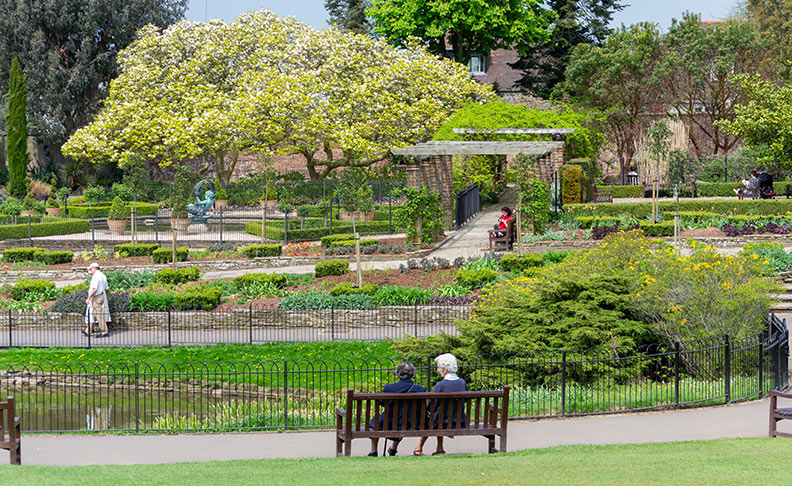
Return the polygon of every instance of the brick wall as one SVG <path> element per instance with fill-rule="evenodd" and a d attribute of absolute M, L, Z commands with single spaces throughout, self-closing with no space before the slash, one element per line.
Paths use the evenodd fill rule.
<path fill-rule="evenodd" d="M 444 215 L 444 222 L 446 229 L 453 229 L 453 221 L 454 217 L 453 208 L 454 203 L 452 181 L 452 160 L 451 156 L 438 156 L 430 158 L 428 161 L 422 161 L 418 164 L 406 166 L 406 182 L 408 187 L 420 188 L 422 185 L 435 192 L 441 194 L 441 205 Z"/>
<path fill-rule="evenodd" d="M 519 58 L 517 52 L 513 50 L 498 49 L 491 52 L 489 57 L 486 59 L 485 70 L 485 74 L 474 74 L 472 78 L 484 84 L 493 84 L 497 82 L 500 88 L 505 91 L 513 91 L 519 89 L 515 87 L 515 83 L 522 77 L 522 72 L 512 69 L 508 63 L 515 63 Z"/>

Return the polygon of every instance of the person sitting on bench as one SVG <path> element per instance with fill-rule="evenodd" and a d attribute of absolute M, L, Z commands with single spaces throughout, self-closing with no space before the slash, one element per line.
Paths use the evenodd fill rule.
<path fill-rule="evenodd" d="M 750 176 L 748 180 L 743 180 L 743 186 L 739 188 L 734 189 L 734 191 L 738 196 L 751 198 L 756 197 L 759 189 L 759 185 L 760 181 L 758 172 L 755 170 L 750 171 Z"/>
<path fill-rule="evenodd" d="M 512 217 L 512 210 L 508 206 L 504 206 L 501 210 L 502 211 L 501 215 L 498 220 L 498 224 L 494 225 L 494 230 L 505 230 L 499 233 L 499 236 L 504 236 L 507 229 L 508 228 L 508 224 Z"/>
<path fill-rule="evenodd" d="M 370 427 L 376 430 L 390 430 L 411 429 L 415 425 L 410 423 L 413 415 L 411 403 L 406 406 L 402 403 L 398 404 L 390 403 L 389 405 L 390 415 L 386 420 L 384 412 L 375 417 L 371 420 Z M 416 372 L 415 366 L 408 362 L 402 362 L 396 368 L 395 373 L 399 380 L 398 382 L 387 384 L 383 387 L 383 393 L 411 393 L 424 392 L 427 390 L 423 386 L 415 384 L 412 380 Z M 394 438 L 392 447 L 387 451 L 390 456 L 396 456 L 401 438 Z M 371 447 L 368 456 L 377 457 L 377 450 L 378 438 L 371 438 Z M 384 426 L 387 419 L 388 427 Z"/>
<path fill-rule="evenodd" d="M 469 390 L 465 381 L 457 375 L 458 365 L 455 356 L 449 353 L 435 357 L 438 373 L 443 379 L 435 385 L 433 392 L 446 393 L 461 392 Z M 467 418 L 465 414 L 461 414 L 461 423 L 457 423 L 458 411 L 459 407 L 464 405 L 458 400 L 444 400 L 435 402 L 435 416 L 430 418 L 435 429 L 445 429 L 449 427 L 466 427 Z M 446 453 L 444 449 L 444 437 L 438 435 L 436 451 L 431 455 L 442 455 Z M 423 448 L 429 437 L 423 437 L 419 440 L 419 444 L 412 453 L 417 456 L 423 456 Z M 443 423 L 439 423 L 442 410 Z"/>

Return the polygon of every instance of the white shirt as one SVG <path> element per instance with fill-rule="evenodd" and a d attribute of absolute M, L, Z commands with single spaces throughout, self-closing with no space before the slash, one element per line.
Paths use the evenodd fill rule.
<path fill-rule="evenodd" d="M 92 276 L 89 288 L 89 295 L 92 290 L 96 289 L 96 292 L 92 295 L 101 295 L 106 293 L 108 289 L 108 284 L 106 276 L 98 269 Z"/>

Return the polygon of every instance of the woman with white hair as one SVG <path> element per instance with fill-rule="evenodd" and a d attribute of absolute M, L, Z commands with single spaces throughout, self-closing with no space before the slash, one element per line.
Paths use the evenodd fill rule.
<path fill-rule="evenodd" d="M 384 412 L 370 421 L 370 428 L 377 430 L 399 430 L 412 428 L 411 420 L 412 414 L 412 404 L 405 405 L 402 400 L 391 400 L 387 409 L 391 412 L 387 418 L 387 426 Z M 426 392 L 425 388 L 413 382 L 412 380 L 416 372 L 415 366 L 406 361 L 399 364 L 396 368 L 395 373 L 399 381 L 395 383 L 388 384 L 383 387 L 383 393 L 405 393 Z M 392 456 L 396 456 L 401 438 L 394 438 L 392 446 L 387 452 Z M 377 450 L 378 438 L 371 438 L 371 447 L 368 456 L 377 457 Z"/>
<path fill-rule="evenodd" d="M 455 357 L 450 352 L 436 357 L 437 370 L 443 379 L 435 385 L 433 392 L 449 393 L 467 391 L 467 385 L 464 379 L 457 376 L 458 365 Z M 463 412 L 461 419 L 461 424 L 456 423 L 458 407 L 462 405 L 459 400 L 444 400 L 435 407 L 434 426 L 435 429 L 447 429 L 450 420 L 452 427 L 465 427 L 466 417 Z M 437 436 L 437 447 L 435 451 L 432 455 L 441 455 L 446 453 L 443 447 L 443 437 Z M 423 446 L 429 437 L 422 437 L 413 453 L 414 455 L 419 456 L 423 455 Z M 439 423 L 440 409 L 443 408 L 443 415 L 444 419 L 443 424 Z M 449 403 L 451 406 L 449 412 Z"/>

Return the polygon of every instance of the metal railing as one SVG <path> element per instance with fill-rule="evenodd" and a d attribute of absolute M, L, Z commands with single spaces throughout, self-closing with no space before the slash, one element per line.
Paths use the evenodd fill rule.
<path fill-rule="evenodd" d="M 342 360 L 251 360 L 235 362 L 107 363 L 0 364 L 0 396 L 15 395 L 25 432 L 105 431 L 171 431 L 286 430 L 329 427 L 334 425 L 334 410 L 343 404 L 345 388 L 375 393 L 393 379 L 393 369 L 403 358 L 351 358 Z M 511 386 L 509 410 L 512 419 L 585 415 L 722 404 L 765 396 L 769 390 L 788 388 L 788 335 L 785 324 L 780 332 L 737 341 L 726 338 L 654 345 L 637 349 L 605 349 L 582 352 L 562 350 L 543 353 L 500 356 L 459 356 L 459 374 L 474 391 Z M 438 381 L 432 356 L 410 357 L 418 369 L 415 381 L 430 388 Z"/>
<path fill-rule="evenodd" d="M 455 205 L 456 209 L 455 216 L 455 221 L 456 229 L 467 223 L 470 219 L 481 211 L 481 199 L 479 185 L 475 183 L 460 191 L 455 197 Z"/>
<path fill-rule="evenodd" d="M 443 333 L 456 334 L 455 320 L 470 318 L 472 311 L 468 305 L 421 305 L 391 306 L 368 309 L 284 310 L 276 307 L 249 304 L 246 308 L 230 311 L 181 311 L 112 313 L 109 338 L 100 338 L 90 334 L 86 336 L 81 333 L 87 326 L 87 319 L 83 314 L 56 313 L 8 312 L 0 316 L 0 348 L 31 347 L 76 347 L 80 348 L 109 347 L 159 346 L 231 344 L 257 344 L 271 342 L 364 341 L 378 341 L 401 338 L 407 335 L 422 337 Z"/>
<path fill-rule="evenodd" d="M 208 212 L 204 221 L 192 220 L 186 227 L 175 229 L 178 245 L 202 248 L 213 244 L 249 245 L 264 242 L 295 242 L 317 240 L 322 236 L 341 233 L 352 233 L 352 217 L 359 234 L 392 234 L 399 231 L 394 222 L 394 212 L 397 202 L 389 199 L 387 203 L 376 207 L 371 212 L 348 214 L 331 201 L 323 205 L 237 208 L 216 208 Z M 141 214 L 132 210 L 123 231 L 111 230 L 106 213 L 83 208 L 80 212 L 72 210 L 71 214 L 62 218 L 45 216 L 24 216 L 0 218 L 0 245 L 4 248 L 35 246 L 51 249 L 90 250 L 99 244 L 105 247 L 123 243 L 155 243 L 170 245 L 173 240 L 171 209 L 146 209 L 151 214 Z"/>

